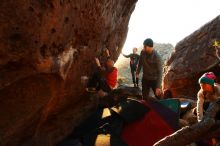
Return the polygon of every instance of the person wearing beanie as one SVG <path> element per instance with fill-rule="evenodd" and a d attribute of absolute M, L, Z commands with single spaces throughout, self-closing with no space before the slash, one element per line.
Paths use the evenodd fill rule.
<path fill-rule="evenodd" d="M 138 77 L 141 70 L 143 68 L 142 88 L 142 95 L 144 99 L 147 99 L 149 96 L 150 89 L 152 89 L 153 90 L 156 97 L 159 98 L 161 95 L 161 89 L 162 71 L 162 63 L 160 55 L 153 49 L 153 46 L 154 44 L 152 39 L 148 38 L 149 39 L 144 40 L 143 45 L 144 47 L 142 51 L 141 52 L 137 70 L 136 72 L 136 76 Z"/>
<path fill-rule="evenodd" d="M 220 100 L 220 86 L 219 84 L 215 82 L 216 78 L 215 74 L 212 72 L 210 72 L 203 74 L 200 78 L 198 82 L 199 82 L 200 86 L 201 89 L 199 91 L 197 95 L 197 119 L 199 123 L 202 120 L 204 112 L 204 109 L 207 109 L 210 102 L 216 101 Z M 218 113 L 217 116 L 218 119 L 220 117 L 220 113 Z"/>
<path fill-rule="evenodd" d="M 149 39 L 144 40 L 143 45 L 146 46 L 153 48 L 153 40 L 151 38 L 147 38 Z"/>

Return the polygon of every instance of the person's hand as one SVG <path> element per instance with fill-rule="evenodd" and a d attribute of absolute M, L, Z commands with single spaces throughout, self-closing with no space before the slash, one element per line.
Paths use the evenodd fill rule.
<path fill-rule="evenodd" d="M 106 47 L 106 50 L 105 50 L 108 57 L 110 57 L 110 54 L 108 49 Z"/>
<path fill-rule="evenodd" d="M 105 71 L 106 69 L 104 67 L 100 67 L 101 71 Z"/>
<path fill-rule="evenodd" d="M 161 96 L 162 93 L 160 88 L 156 88 L 156 96 Z"/>
<path fill-rule="evenodd" d="M 95 61 L 98 67 L 101 67 L 101 65 L 99 60 L 96 56 Z"/>

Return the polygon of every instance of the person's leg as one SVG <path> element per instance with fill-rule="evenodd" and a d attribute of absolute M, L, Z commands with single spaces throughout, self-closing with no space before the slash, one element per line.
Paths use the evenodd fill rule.
<path fill-rule="evenodd" d="M 139 77 L 135 77 L 136 79 L 136 84 L 138 88 L 139 86 Z M 136 72 L 135 73 L 136 75 Z"/>
<path fill-rule="evenodd" d="M 135 79 L 135 71 L 131 66 L 131 71 L 132 79 L 134 86 L 135 88 L 136 86 L 135 82 L 136 84 Z"/>
<path fill-rule="evenodd" d="M 103 91 L 108 93 L 112 91 L 112 90 L 109 86 L 104 78 L 101 78 L 99 82 L 98 89 L 98 90 L 102 89 Z"/>
<path fill-rule="evenodd" d="M 95 72 L 91 77 L 89 80 L 87 87 L 92 88 L 90 87 L 96 88 L 98 83 L 100 82 L 101 78 L 101 74 L 99 72 Z"/>
<path fill-rule="evenodd" d="M 101 89 L 105 92 L 110 92 L 111 90 L 111 89 L 104 78 L 102 76 L 100 72 L 95 72 L 90 79 L 87 86 L 89 88 L 95 88 L 97 91 Z"/>
<path fill-rule="evenodd" d="M 153 80 L 149 83 L 151 84 L 151 88 L 153 89 L 154 94 L 157 99 L 160 99 L 161 97 L 156 95 L 157 83 L 157 81 L 155 80 Z"/>
<path fill-rule="evenodd" d="M 146 100 L 149 96 L 149 94 L 150 88 L 147 80 L 143 79 L 142 80 L 142 95 L 144 100 Z"/>

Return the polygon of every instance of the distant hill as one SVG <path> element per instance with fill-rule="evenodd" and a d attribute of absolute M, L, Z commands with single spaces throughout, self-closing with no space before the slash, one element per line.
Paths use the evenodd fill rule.
<path fill-rule="evenodd" d="M 120 55 L 117 62 L 116 63 L 117 68 L 118 66 L 119 72 L 119 84 L 129 84 L 127 85 L 133 84 L 130 72 L 130 67 L 129 62 L 130 64 L 130 59 L 126 58 L 121 55 Z M 173 45 L 168 43 L 169 44 L 155 43 L 154 45 L 154 49 L 158 51 L 158 52 L 161 56 L 164 63 L 165 63 L 168 58 L 169 58 L 171 54 L 174 49 Z M 144 47 L 139 47 L 138 50 L 138 54 L 140 54 L 140 53 L 143 48 Z M 140 75 L 140 80 L 142 76 L 143 75 Z"/>
<path fill-rule="evenodd" d="M 164 63 L 165 63 L 165 62 L 170 56 L 174 49 L 174 46 L 171 44 L 165 44 L 155 43 L 154 45 L 154 49 L 158 51 L 158 52 L 161 56 Z"/>

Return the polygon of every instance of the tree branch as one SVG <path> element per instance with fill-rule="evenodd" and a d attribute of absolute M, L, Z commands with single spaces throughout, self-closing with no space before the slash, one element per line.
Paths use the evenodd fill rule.
<path fill-rule="evenodd" d="M 203 139 L 201 138 L 213 137 L 217 136 L 220 132 L 220 128 L 211 129 L 214 127 L 219 126 L 219 121 L 217 121 L 216 122 L 215 117 L 218 111 L 220 111 L 220 102 L 214 102 L 212 103 L 211 103 L 202 120 L 202 121 L 191 126 L 188 126 L 181 129 L 171 135 L 168 136 L 158 142 L 153 145 L 156 146 L 162 146 L 173 145 L 184 146 L 190 144 L 194 142 Z"/>

